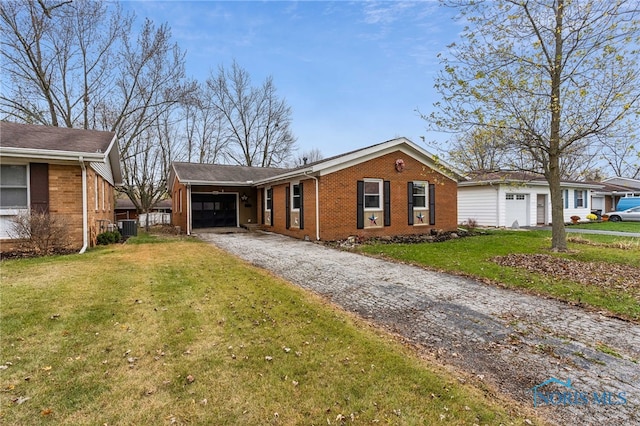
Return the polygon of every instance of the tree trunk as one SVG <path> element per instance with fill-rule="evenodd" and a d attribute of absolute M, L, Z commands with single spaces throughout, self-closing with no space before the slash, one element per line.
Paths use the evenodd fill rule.
<path fill-rule="evenodd" d="M 561 177 L 560 164 L 560 158 L 561 154 L 560 143 L 561 105 L 560 92 L 562 69 L 562 63 L 563 41 L 562 37 L 564 4 L 564 0 L 558 0 L 556 12 L 555 53 L 551 67 L 551 90 L 550 109 L 551 115 L 549 157 L 549 169 L 546 173 L 551 195 L 552 217 L 552 250 L 557 251 L 567 251 L 566 232 L 564 225 L 563 204 L 560 182 Z"/>

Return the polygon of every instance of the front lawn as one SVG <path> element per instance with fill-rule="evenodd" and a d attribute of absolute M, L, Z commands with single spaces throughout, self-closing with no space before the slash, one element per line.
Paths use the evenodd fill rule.
<path fill-rule="evenodd" d="M 453 373 L 429 364 L 395 339 L 292 285 L 203 243 L 179 239 L 168 241 L 131 239 L 128 244 L 99 248 L 82 255 L 4 261 L 1 265 L 0 358 L 0 423 L 15 425 L 50 424 L 200 424 L 204 425 L 331 424 L 528 424 L 527 411 L 485 389 L 462 383 L 463 373 Z"/>
<path fill-rule="evenodd" d="M 379 255 L 421 265 L 432 269 L 470 276 L 502 285 L 521 289 L 602 310 L 640 322 L 640 239 L 615 237 L 602 235 L 569 234 L 569 253 L 554 253 L 550 251 L 550 231 L 489 231 L 485 234 L 437 243 L 405 244 L 367 244 L 359 246 L 358 250 L 371 255 Z M 532 256 L 541 254 L 573 260 L 571 273 L 558 274 L 534 272 L 539 265 L 531 264 L 542 258 Z M 589 274 L 587 266 L 595 266 L 604 271 L 615 268 L 625 273 L 624 279 L 609 276 L 601 277 Z M 494 258 L 508 255 L 520 255 L 519 267 L 501 266 Z M 564 262 L 559 268 L 567 268 Z M 532 260 L 526 265 L 527 258 Z"/>

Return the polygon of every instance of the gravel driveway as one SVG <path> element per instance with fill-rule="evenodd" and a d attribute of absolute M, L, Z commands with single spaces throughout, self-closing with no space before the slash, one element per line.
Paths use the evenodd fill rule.
<path fill-rule="evenodd" d="M 534 387 L 551 378 L 570 383 L 571 388 L 556 383 L 538 387 L 536 412 L 553 423 L 578 424 L 640 425 L 640 326 L 591 312 L 556 301 L 491 286 L 474 280 L 428 271 L 418 267 L 364 256 L 274 234 L 256 232 L 239 234 L 200 234 L 201 238 L 259 267 L 269 270 L 293 283 L 317 293 L 342 307 L 397 333 L 436 356 L 442 362 L 462 369 L 529 407 L 534 407 Z"/>

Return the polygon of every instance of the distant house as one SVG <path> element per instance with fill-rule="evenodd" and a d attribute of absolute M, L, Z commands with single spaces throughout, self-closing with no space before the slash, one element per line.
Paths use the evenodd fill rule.
<path fill-rule="evenodd" d="M 621 177 L 606 178 L 600 182 L 592 182 L 602 187 L 593 191 L 592 200 L 593 208 L 606 212 L 616 210 L 616 206 L 622 197 L 640 197 L 640 180 Z"/>
<path fill-rule="evenodd" d="M 120 193 L 116 195 L 115 215 L 116 221 L 123 220 L 137 220 L 139 217 L 139 213 L 135 205 L 127 195 Z M 157 213 L 167 214 L 171 213 L 172 203 L 170 199 L 162 199 L 149 211 L 154 214 Z"/>
<path fill-rule="evenodd" d="M 520 171 L 480 171 L 469 174 L 469 180 L 460 182 L 458 186 L 458 222 L 462 223 L 472 219 L 479 225 L 496 227 L 533 226 L 551 223 L 551 206 L 549 185 L 545 178 L 539 175 Z M 561 187 L 563 198 L 563 214 L 565 222 L 571 222 L 571 216 L 578 216 L 583 220 L 592 212 L 591 197 L 593 191 L 603 188 L 600 184 L 571 181 L 561 181 Z"/>
<path fill-rule="evenodd" d="M 259 168 L 241 166 L 173 163 L 168 181 L 173 203 L 173 223 L 188 234 L 201 228 L 218 227 L 258 226 L 266 230 L 294 237 L 318 240 L 338 240 L 353 236 L 367 238 L 384 236 L 428 233 L 434 230 L 454 231 L 457 227 L 457 183 L 462 175 L 407 139 L 399 138 L 291 169 Z"/>
<path fill-rule="evenodd" d="M 119 152 L 115 134 L 110 132 L 0 122 L 0 166 L 1 170 L 0 193 L 0 239 L 2 252 L 13 250 L 12 235 L 13 218 L 20 214 L 38 211 L 61 217 L 66 221 L 72 246 L 82 251 L 95 243 L 97 235 L 103 226 L 114 221 L 114 187 L 122 184 Z"/>

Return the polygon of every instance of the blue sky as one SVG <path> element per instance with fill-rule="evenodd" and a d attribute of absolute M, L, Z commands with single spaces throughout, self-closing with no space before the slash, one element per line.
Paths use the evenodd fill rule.
<path fill-rule="evenodd" d="M 268 75 L 273 77 L 279 96 L 285 98 L 293 112 L 292 130 L 297 138 L 299 152 L 316 148 L 326 157 L 402 136 L 422 145 L 421 135 L 430 140 L 445 140 L 447 136 L 426 133 L 426 124 L 415 111 L 429 112 L 439 97 L 433 88 L 434 78 L 440 67 L 436 54 L 446 51 L 446 46 L 456 40 L 460 28 L 452 21 L 453 11 L 440 6 L 436 1 L 401 2 L 345 1 L 328 2 L 314 1 L 266 1 L 260 2 L 226 1 L 121 1 L 125 10 L 135 12 L 139 20 L 149 17 L 157 24 L 168 22 L 174 39 L 186 53 L 188 75 L 202 81 L 220 65 L 230 66 L 234 59 L 249 73 L 255 86 L 261 84 Z"/>

